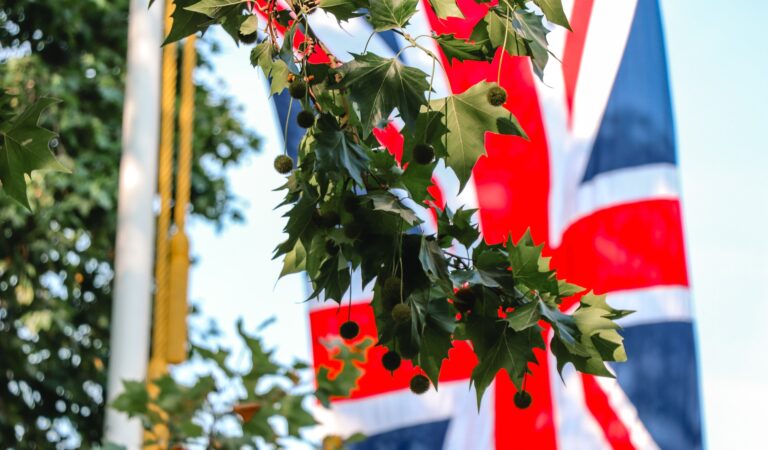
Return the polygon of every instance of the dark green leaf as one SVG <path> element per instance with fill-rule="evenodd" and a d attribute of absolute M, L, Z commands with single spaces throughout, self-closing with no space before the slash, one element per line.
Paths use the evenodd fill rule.
<path fill-rule="evenodd" d="M 42 97 L 28 107 L 18 116 L 1 124 L 0 137 L 2 144 L 0 148 L 0 182 L 5 193 L 31 211 L 26 192 L 25 175 L 31 175 L 32 171 L 45 169 L 56 170 L 65 172 L 68 170 L 58 162 L 49 147 L 50 140 L 57 136 L 54 132 L 38 126 L 42 112 L 53 104 L 58 103 L 58 100 L 46 97 Z"/>
<path fill-rule="evenodd" d="M 540 314 L 538 308 L 538 302 L 534 301 L 518 307 L 512 312 L 508 314 L 505 320 L 514 331 L 519 332 L 536 325 L 540 319 Z"/>
<path fill-rule="evenodd" d="M 404 28 L 411 17 L 415 14 L 418 4 L 418 0 L 370 0 L 370 6 L 369 10 L 370 16 L 370 22 L 373 26 L 375 31 L 383 31 L 395 28 Z"/>
<path fill-rule="evenodd" d="M 397 58 L 383 58 L 371 53 L 360 55 L 353 55 L 354 59 L 339 69 L 343 75 L 341 86 L 349 90 L 349 96 L 359 113 L 362 124 L 364 136 L 369 135 L 373 128 L 387 121 L 391 113 L 396 109 L 406 125 L 413 126 L 418 115 L 420 107 L 426 103 L 425 93 L 429 88 L 427 74 L 417 68 L 405 66 Z"/>

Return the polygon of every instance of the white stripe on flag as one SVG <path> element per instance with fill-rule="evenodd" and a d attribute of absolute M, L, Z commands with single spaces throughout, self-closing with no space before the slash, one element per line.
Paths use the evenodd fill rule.
<path fill-rule="evenodd" d="M 558 450 L 607 450 L 612 448 L 606 440 L 598 423 L 588 411 L 585 405 L 584 392 L 579 373 L 570 364 L 563 369 L 563 379 L 561 380 L 557 370 L 557 365 L 554 357 L 550 352 L 550 375 L 552 382 L 552 397 L 558 444 Z"/>
<path fill-rule="evenodd" d="M 613 308 L 631 310 L 636 312 L 619 320 L 619 325 L 626 327 L 647 324 L 669 322 L 688 322 L 692 321 L 691 301 L 689 288 L 682 286 L 657 286 L 649 288 L 612 292 L 608 294 L 607 301 Z"/>
<path fill-rule="evenodd" d="M 637 0 L 595 0 L 585 43 L 571 111 L 572 126 L 569 131 L 564 81 L 561 64 L 550 64 L 546 74 L 546 83 L 536 82 L 548 139 L 551 171 L 550 216 L 550 244 L 554 247 L 559 245 L 562 233 L 574 215 L 572 209 L 576 200 L 575 196 L 584 174 L 592 146 L 596 137 L 622 58 L 633 20 Z M 552 32 L 554 41 L 559 42 L 564 31 L 557 29 Z"/>
<path fill-rule="evenodd" d="M 492 401 L 485 400 L 478 415 L 475 390 L 467 388 L 467 380 L 452 382 L 441 383 L 439 393 L 432 390 L 422 395 L 418 396 L 407 390 L 397 391 L 360 399 L 348 400 L 333 403 L 332 409 L 317 408 L 316 417 L 323 432 L 348 436 L 357 432 L 371 436 L 402 428 L 451 419 L 445 438 L 444 450 L 493 449 L 493 433 L 494 419 Z M 487 390 L 493 396 L 493 387 Z"/>
<path fill-rule="evenodd" d="M 663 163 L 657 163 L 614 170 L 602 173 L 587 182 L 582 184 L 574 191 L 563 196 L 567 198 L 563 203 L 560 218 L 564 226 L 556 235 L 560 237 L 566 228 L 581 218 L 588 216 L 599 210 L 623 204 L 646 200 L 673 199 L 679 199 L 680 190 L 677 167 L 673 164 Z"/>

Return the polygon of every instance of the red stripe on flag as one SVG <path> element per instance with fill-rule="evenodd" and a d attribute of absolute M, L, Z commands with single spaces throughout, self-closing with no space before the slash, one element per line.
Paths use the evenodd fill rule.
<path fill-rule="evenodd" d="M 559 276 L 569 281 L 601 293 L 663 285 L 688 285 L 684 244 L 679 201 L 675 200 L 651 200 L 620 205 L 601 210 L 577 221 L 565 231 L 561 245 L 555 252 L 551 265 L 557 268 Z"/>
<path fill-rule="evenodd" d="M 607 395 L 597 382 L 594 376 L 581 374 L 581 378 L 584 390 L 584 396 L 587 407 L 601 428 L 607 440 L 614 450 L 634 450 L 635 446 L 631 442 L 629 430 L 616 413 L 610 403 Z"/>
<path fill-rule="evenodd" d="M 511 57 L 499 49 L 493 64 L 472 61 L 445 63 L 448 79 L 453 93 L 461 93 L 479 81 L 498 81 L 508 92 L 507 108 L 514 114 L 529 137 L 529 141 L 516 137 L 486 134 L 486 156 L 480 157 L 473 171 L 480 212 L 480 220 L 484 239 L 491 243 L 503 242 L 510 233 L 517 239 L 530 227 L 535 240 L 542 242 L 548 241 L 549 160 L 547 142 L 538 98 L 528 58 Z M 496 377 L 495 414 L 495 445 L 497 449 L 533 448 L 544 450 L 557 448 L 552 406 L 550 381 L 547 358 L 543 354 L 538 357 L 542 365 L 533 368 L 534 374 L 526 382 L 526 389 L 536 394 L 536 405 L 528 410 L 518 410 L 513 404 L 514 389 L 505 372 Z M 451 19 L 440 21 L 429 11 L 431 26 L 439 34 L 455 34 L 460 37 L 468 37 L 474 25 L 494 3 L 479 4 L 473 1 L 460 1 L 459 5 L 466 16 L 465 20 Z M 510 432 L 510 424 L 521 424 L 520 428 Z M 498 65 L 504 55 L 501 72 Z"/>
<path fill-rule="evenodd" d="M 354 390 L 348 398 L 333 400 L 339 402 L 407 389 L 411 378 L 417 371 L 410 362 L 404 360 L 401 367 L 392 374 L 384 369 L 380 361 L 387 348 L 377 345 L 369 351 L 367 361 L 361 365 L 364 371 L 358 382 L 358 388 Z M 310 322 L 314 363 L 316 370 L 323 366 L 328 366 L 333 373 L 340 368 L 340 363 L 330 358 L 330 353 L 320 341 L 338 336 L 338 327 L 347 320 L 347 307 L 333 308 L 310 311 Z M 444 363 L 440 375 L 440 381 L 450 381 L 467 380 L 477 362 L 476 356 L 466 342 L 454 342 L 455 348 L 449 351 L 449 359 Z M 359 339 L 369 336 L 378 342 L 375 321 L 372 308 L 368 303 L 353 304 L 350 318 L 359 324 L 361 331 Z"/>
<path fill-rule="evenodd" d="M 526 378 L 525 390 L 531 394 L 533 402 L 529 408 L 522 410 L 515 407 L 513 403 L 514 395 L 517 391 L 506 373 L 500 373 L 495 379 L 495 448 L 501 450 L 557 450 L 550 383 L 549 362 L 546 351 L 538 349 L 534 351 L 540 365 L 529 365 L 533 373 Z"/>
<path fill-rule="evenodd" d="M 486 155 L 479 159 L 473 171 L 480 212 L 480 221 L 484 239 L 490 243 L 504 242 L 509 234 L 518 239 L 529 227 L 535 240 L 543 243 L 548 237 L 549 160 L 546 137 L 529 59 L 520 57 L 511 57 L 505 54 L 500 83 L 508 92 L 507 108 L 515 115 L 531 140 L 488 133 L 486 137 Z M 520 410 L 513 406 L 514 388 L 504 372 L 496 377 L 495 414 L 495 436 L 497 449 L 536 448 L 541 450 L 557 448 L 547 359 L 543 352 L 539 356 L 542 365 L 533 368 L 534 375 L 529 377 L 526 388 L 535 396 L 537 405 L 527 410 Z M 498 64 L 501 59 L 498 55 L 493 65 L 468 61 L 464 63 L 455 62 L 448 70 L 453 92 L 461 92 L 482 80 L 495 81 L 498 74 Z M 510 433 L 510 424 L 515 424 L 515 431 Z"/>
<path fill-rule="evenodd" d="M 571 117 L 574 94 L 579 75 L 586 37 L 593 6 L 595 0 L 582 0 L 574 3 L 574 7 L 570 20 L 570 24 L 573 31 L 568 34 L 564 50 L 562 67 L 566 92 L 566 99 L 569 116 L 569 124 L 571 121 Z"/>

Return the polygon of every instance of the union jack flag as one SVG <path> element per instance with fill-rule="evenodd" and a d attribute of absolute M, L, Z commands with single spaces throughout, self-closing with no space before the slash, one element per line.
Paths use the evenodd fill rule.
<path fill-rule="evenodd" d="M 486 394 L 479 412 L 467 381 L 476 360 L 469 346 L 458 343 L 442 368 L 440 390 L 417 397 L 408 390 L 408 381 L 415 371 L 408 363 L 392 375 L 379 364 L 384 348 L 371 349 L 358 389 L 349 398 L 335 400 L 331 409 L 318 412 L 326 431 L 346 435 L 361 431 L 369 438 L 352 446 L 353 450 L 582 449 L 697 449 L 703 447 L 697 368 L 676 163 L 675 137 L 659 0 L 564 0 L 573 32 L 558 28 L 547 35 L 552 53 L 560 58 L 549 62 L 542 81 L 534 75 L 529 59 L 498 54 L 492 63 L 444 59 L 433 84 L 438 96 L 461 92 L 482 80 L 498 81 L 509 92 L 506 107 L 517 117 L 530 139 L 487 134 L 486 155 L 479 160 L 468 187 L 459 195 L 458 182 L 449 169 L 437 168 L 432 193 L 441 207 L 477 206 L 483 238 L 495 244 L 510 234 L 517 239 L 529 227 L 536 242 L 545 242 L 553 265 L 566 280 L 607 295 L 613 307 L 638 311 L 621 322 L 629 362 L 613 366 L 615 381 L 565 370 L 562 382 L 553 362 L 542 352 L 526 387 L 535 401 L 528 410 L 513 407 L 514 386 L 502 373 Z M 411 35 L 450 34 L 465 38 L 494 2 L 457 1 L 466 18 L 437 19 L 425 1 L 409 25 Z M 311 15 L 311 24 L 329 51 L 343 60 L 352 52 L 358 53 L 371 32 L 365 20 L 352 20 L 341 28 L 333 17 L 318 13 Z M 320 340 L 335 335 L 348 313 L 339 314 L 335 305 L 315 304 L 309 313 L 315 366 L 335 364 Z M 432 61 L 417 49 L 407 49 L 400 35 L 385 31 L 374 35 L 367 49 L 383 56 L 397 56 L 431 74 Z M 369 289 L 353 289 L 351 316 L 361 325 L 362 336 L 376 336 Z M 402 149 L 402 139 L 395 125 L 375 131 L 380 141 L 396 154 Z M 287 92 L 275 98 L 279 118 L 290 121 Z M 297 149 L 301 131 L 288 135 L 288 149 Z"/>

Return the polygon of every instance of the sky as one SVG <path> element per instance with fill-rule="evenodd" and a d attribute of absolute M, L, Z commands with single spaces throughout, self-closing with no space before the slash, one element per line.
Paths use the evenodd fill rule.
<path fill-rule="evenodd" d="M 756 449 L 763 441 L 763 405 L 768 404 L 768 329 L 763 322 L 768 314 L 768 145 L 766 139 L 768 92 L 768 46 L 764 38 L 764 24 L 768 22 L 768 1 L 746 0 L 727 2 L 708 0 L 661 0 L 664 19 L 677 133 L 684 222 L 699 355 L 706 443 L 708 448 Z M 274 315 L 278 322 L 265 331 L 265 338 L 283 360 L 310 359 L 308 326 L 302 301 L 304 292 L 299 279 L 289 277 L 276 283 L 281 264 L 270 261 L 273 247 L 282 240 L 283 219 L 272 209 L 281 199 L 281 193 L 271 191 L 285 180 L 272 169 L 273 158 L 282 151 L 282 138 L 259 73 L 248 64 L 248 49 L 236 49 L 223 39 L 227 51 L 215 58 L 215 71 L 226 80 L 224 90 L 235 96 L 245 107 L 241 118 L 264 138 L 261 152 L 230 172 L 233 191 L 244 200 L 246 224 L 228 226 L 220 234 L 207 225 L 192 222 L 192 250 L 198 261 L 191 275 L 191 296 L 207 316 L 214 317 L 225 330 L 231 330 L 239 316 L 251 327 Z"/>

